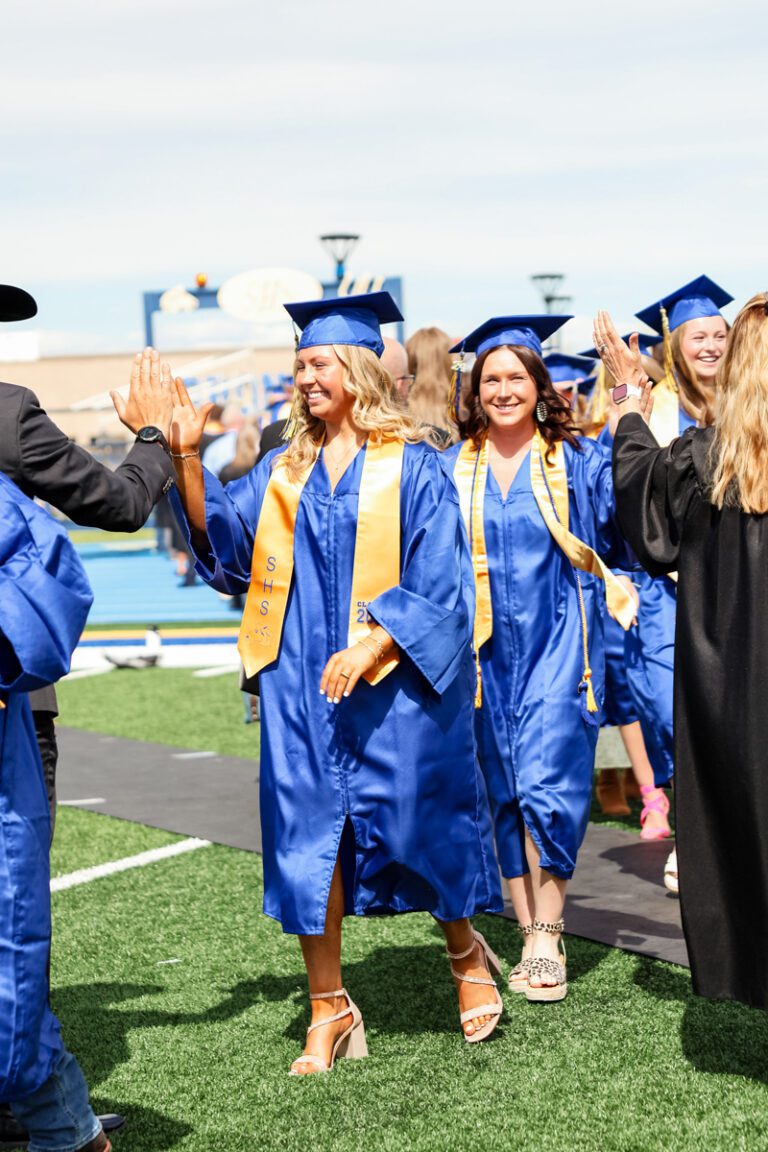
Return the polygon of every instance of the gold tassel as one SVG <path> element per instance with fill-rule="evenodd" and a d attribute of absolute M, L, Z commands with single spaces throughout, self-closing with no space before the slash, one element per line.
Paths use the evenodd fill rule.
<path fill-rule="evenodd" d="M 666 309 L 662 306 L 660 309 L 662 324 L 663 340 L 664 368 L 665 375 L 668 379 L 673 390 L 678 392 L 678 386 L 671 346 L 671 336 Z"/>
<path fill-rule="evenodd" d="M 580 691 L 584 686 L 586 693 L 586 708 L 588 713 L 595 713 L 599 711 L 592 685 L 592 672 L 589 662 L 589 650 L 586 613 L 582 585 L 579 572 L 574 567 L 574 573 L 576 577 L 581 619 L 581 625 L 583 652 L 583 669 L 582 680 L 579 686 Z"/>

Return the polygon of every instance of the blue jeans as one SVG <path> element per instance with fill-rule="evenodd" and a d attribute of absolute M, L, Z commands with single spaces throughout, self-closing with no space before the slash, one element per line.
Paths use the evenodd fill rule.
<path fill-rule="evenodd" d="M 37 1091 L 22 1100 L 11 1101 L 11 1108 L 16 1119 L 25 1126 L 30 1135 L 29 1152 L 76 1152 L 96 1136 L 102 1127 L 90 1106 L 88 1088 L 78 1062 L 72 1054 L 64 1048 L 57 1057 L 51 1076 Z"/>

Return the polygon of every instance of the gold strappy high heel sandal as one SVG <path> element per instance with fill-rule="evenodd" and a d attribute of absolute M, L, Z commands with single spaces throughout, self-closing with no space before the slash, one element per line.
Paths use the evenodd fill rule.
<path fill-rule="evenodd" d="M 336 1058 L 359 1059 L 369 1056 L 362 1016 L 346 990 L 342 988 L 331 992 L 310 994 L 309 1000 L 329 999 L 342 997 L 346 998 L 348 1006 L 335 1014 L 310 1025 L 307 1030 L 307 1037 L 315 1030 L 352 1014 L 352 1021 L 348 1028 L 337 1037 L 331 1053 L 330 1063 L 326 1063 L 321 1057 L 311 1054 L 303 1054 L 293 1062 L 289 1074 L 295 1076 L 308 1074 L 296 1070 L 297 1065 L 305 1064 L 313 1066 L 311 1074 L 318 1072 L 328 1072 L 333 1068 Z"/>
<path fill-rule="evenodd" d="M 508 978 L 508 986 L 510 991 L 514 993 L 526 993 L 528 985 L 528 977 L 529 969 L 532 957 L 523 958 L 511 971 Z M 533 935 L 533 923 L 525 924 L 517 923 L 517 929 L 525 942 L 526 937 Z"/>
<path fill-rule="evenodd" d="M 528 985 L 525 991 L 527 999 L 532 1002 L 551 1002 L 563 1000 L 567 996 L 566 955 L 564 943 L 561 939 L 562 962 L 543 957 L 532 957 L 528 966 Z M 551 923 L 545 923 L 535 919 L 531 928 L 535 932 L 545 932 L 552 935 L 561 935 L 565 929 L 564 919 Z M 553 984 L 532 987 L 530 981 L 543 978 L 555 980 Z"/>
<path fill-rule="evenodd" d="M 469 948 L 459 954 L 447 953 L 451 960 L 460 960 L 469 956 L 479 944 L 489 972 L 489 978 L 475 977 L 462 974 L 451 964 L 451 973 L 455 979 L 463 982 L 492 987 L 495 995 L 495 1002 L 481 1005 L 460 1013 L 463 1038 L 469 1043 L 477 1043 L 489 1037 L 495 1029 L 503 1010 L 503 1002 L 491 973 L 501 974 L 501 966 L 498 958 L 480 933 L 473 928 L 473 942 Z M 476 1018 L 490 1015 L 492 1019 L 469 1035 L 463 1029 L 464 1024 Z"/>

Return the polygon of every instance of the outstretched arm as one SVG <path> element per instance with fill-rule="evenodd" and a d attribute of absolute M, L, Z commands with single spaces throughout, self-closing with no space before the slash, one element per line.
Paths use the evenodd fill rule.
<path fill-rule="evenodd" d="M 172 380 L 170 366 L 162 364 L 162 374 L 172 392 L 174 401 L 169 440 L 177 487 L 187 518 L 195 551 L 204 555 L 211 551 L 206 527 L 204 477 L 200 454 L 200 448 L 204 427 L 213 405 L 209 402 L 196 411 L 181 377 L 177 377 Z"/>

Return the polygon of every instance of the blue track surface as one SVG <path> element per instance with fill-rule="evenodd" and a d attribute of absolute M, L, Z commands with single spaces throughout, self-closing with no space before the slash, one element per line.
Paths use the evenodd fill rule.
<path fill-rule="evenodd" d="M 139 550 L 122 550 L 116 545 L 93 543 L 78 546 L 78 552 L 85 566 L 94 594 L 94 603 L 87 622 L 92 625 L 105 625 L 115 623 L 134 623 L 146 626 L 157 622 L 207 621 L 235 625 L 239 623 L 240 613 L 229 607 L 229 601 L 222 600 L 216 592 L 199 581 L 193 587 L 179 587 L 180 579 L 176 574 L 173 560 L 149 547 Z"/>

